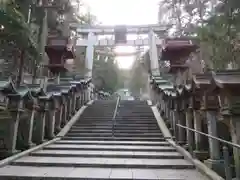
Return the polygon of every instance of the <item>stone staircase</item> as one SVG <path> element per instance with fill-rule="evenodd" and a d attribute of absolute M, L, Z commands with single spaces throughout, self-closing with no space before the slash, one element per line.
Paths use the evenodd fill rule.
<path fill-rule="evenodd" d="M 207 178 L 196 171 L 193 165 L 187 161 L 172 147 L 165 141 L 150 107 L 145 101 L 121 101 L 119 111 L 116 118 L 116 122 L 114 130 L 114 137 L 112 131 L 112 119 L 116 101 L 96 101 L 86 109 L 78 121 L 72 127 L 65 137 L 58 141 L 45 147 L 41 150 L 33 152 L 28 156 L 23 157 L 14 161 L 9 165 L 0 168 L 0 180 L 21 179 L 42 179 L 46 180 L 59 179 L 95 179 L 101 180 L 105 179 L 124 180 L 137 179 L 170 180 L 205 180 Z"/>

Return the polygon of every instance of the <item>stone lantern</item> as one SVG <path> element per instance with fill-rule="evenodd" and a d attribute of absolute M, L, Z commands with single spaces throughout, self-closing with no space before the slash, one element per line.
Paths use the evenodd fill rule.
<path fill-rule="evenodd" d="M 214 74 L 213 73 L 212 82 L 213 88 L 217 90 L 219 95 L 220 108 L 220 112 L 223 117 L 223 120 L 228 124 L 229 128 L 231 131 L 231 135 L 233 143 L 238 144 L 240 144 L 240 123 L 239 119 L 240 115 L 240 93 L 238 90 L 240 86 L 240 72 L 235 70 L 227 70 L 225 71 L 219 71 Z M 240 150 L 237 148 L 233 148 L 236 176 L 238 178 L 240 178 Z"/>
<path fill-rule="evenodd" d="M 0 147 L 0 151 L 3 157 L 6 157 L 13 154 L 20 152 L 16 150 L 17 137 L 19 124 L 19 117 L 21 109 L 22 103 L 19 102 L 21 101 L 13 100 L 12 96 L 17 95 L 17 92 L 12 81 L 10 79 L 8 80 L 1 80 L 0 83 L 0 120 L 1 118 L 0 124 L 1 122 L 0 131 L 0 142 L 1 140 Z"/>

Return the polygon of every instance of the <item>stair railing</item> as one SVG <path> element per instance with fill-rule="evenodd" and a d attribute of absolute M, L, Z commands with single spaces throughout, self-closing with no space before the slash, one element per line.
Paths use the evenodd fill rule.
<path fill-rule="evenodd" d="M 229 160 L 229 153 L 227 145 L 233 147 L 234 149 L 235 147 L 238 155 L 240 151 L 240 145 L 238 144 L 233 143 L 229 141 L 227 141 L 223 139 L 216 137 L 206 133 L 199 131 L 196 130 L 180 124 L 177 124 L 175 125 L 188 131 L 189 131 L 197 133 L 212 139 L 213 140 L 218 141 L 226 145 L 223 146 L 223 155 L 224 161 L 225 175 L 226 175 L 225 179 L 228 180 L 232 180 L 232 173 L 231 166 Z M 238 180 L 240 179 L 240 175 L 239 162 L 236 166 L 236 179 Z"/>
<path fill-rule="evenodd" d="M 120 102 L 121 98 L 118 94 L 117 99 L 117 100 L 114 112 L 112 120 L 112 137 L 114 137 L 115 128 L 116 120 L 116 116 L 118 112 L 118 108 L 120 107 Z"/>

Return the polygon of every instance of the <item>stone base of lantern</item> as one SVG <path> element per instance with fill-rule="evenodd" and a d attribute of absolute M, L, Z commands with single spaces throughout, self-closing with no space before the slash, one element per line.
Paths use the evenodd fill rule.
<path fill-rule="evenodd" d="M 49 141 L 45 139 L 41 141 L 40 141 L 37 143 L 36 144 L 38 145 L 46 142 Z"/>
<path fill-rule="evenodd" d="M 0 150 L 0 157 L 1 159 L 6 158 L 13 155 L 17 154 L 21 152 L 20 150 L 13 150 L 15 151 L 7 150 Z"/>
<path fill-rule="evenodd" d="M 28 143 L 30 144 L 26 144 L 25 146 L 27 149 L 32 148 L 36 146 L 36 144 L 32 143 Z"/>
<path fill-rule="evenodd" d="M 173 134 L 174 134 L 174 132 L 173 128 L 169 128 L 170 133 Z"/>
<path fill-rule="evenodd" d="M 206 160 L 209 156 L 207 151 L 200 151 L 197 150 L 193 151 L 193 157 L 201 161 Z"/>
<path fill-rule="evenodd" d="M 62 129 L 61 127 L 57 127 L 56 126 L 55 131 L 56 134 L 60 132 Z"/>
<path fill-rule="evenodd" d="M 204 161 L 204 164 L 211 169 L 220 175 L 220 176 L 225 177 L 225 173 L 224 162 L 223 160 L 216 160 L 208 159 Z"/>
<path fill-rule="evenodd" d="M 188 144 L 184 144 L 183 147 L 184 149 L 188 151 L 189 149 L 189 145 Z"/>
<path fill-rule="evenodd" d="M 181 146 L 184 146 L 186 143 L 187 142 L 181 141 L 177 141 L 177 144 Z"/>

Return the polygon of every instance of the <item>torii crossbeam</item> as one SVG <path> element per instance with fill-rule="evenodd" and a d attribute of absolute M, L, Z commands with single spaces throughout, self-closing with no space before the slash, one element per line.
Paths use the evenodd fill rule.
<path fill-rule="evenodd" d="M 83 34 L 93 33 L 97 35 L 112 35 L 115 33 L 116 29 L 123 28 L 125 28 L 127 34 L 148 34 L 150 30 L 159 35 L 161 34 L 165 34 L 165 33 L 168 28 L 167 26 L 162 26 L 158 24 L 142 25 L 123 25 L 113 26 L 109 26 L 95 25 L 97 26 L 82 25 L 75 23 L 71 23 L 70 26 L 71 28 L 76 29 L 76 31 L 77 33 L 82 35 Z"/>

